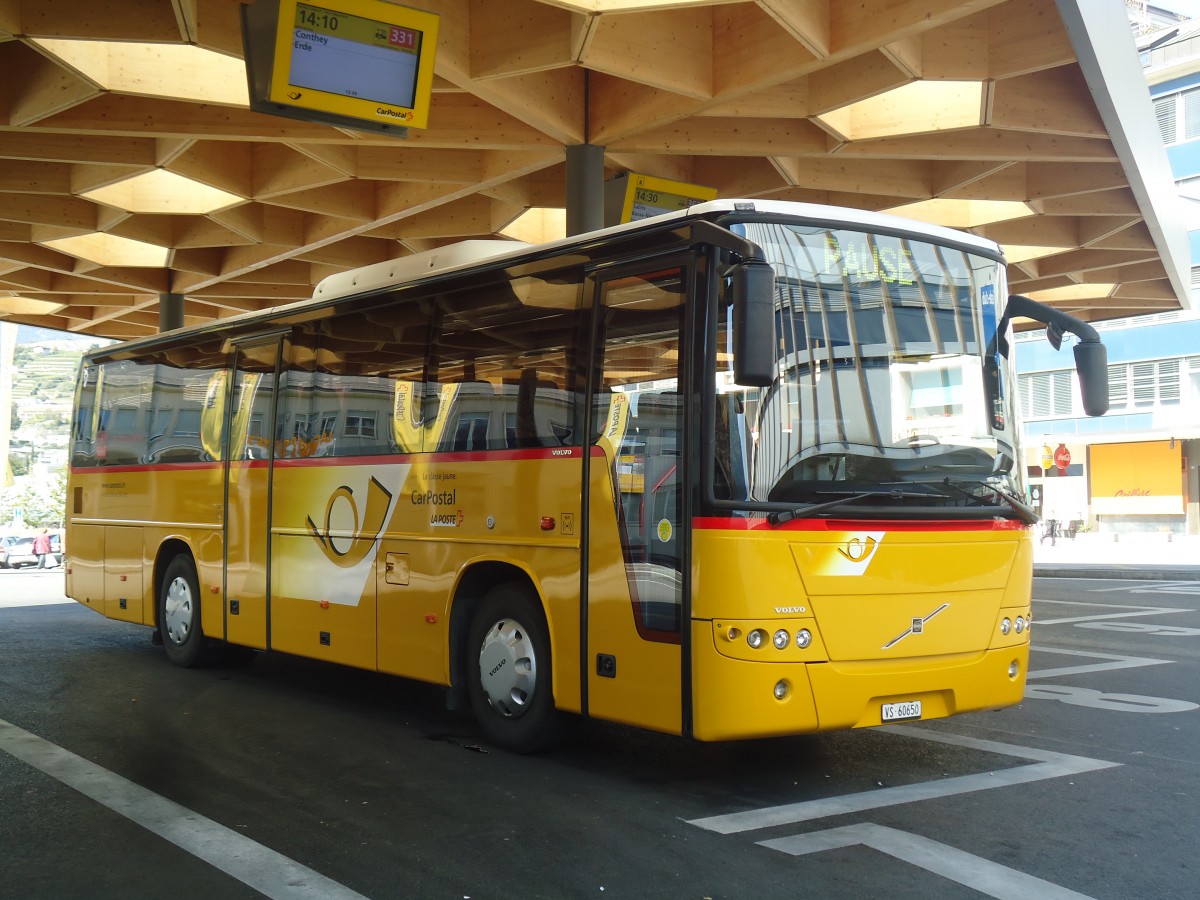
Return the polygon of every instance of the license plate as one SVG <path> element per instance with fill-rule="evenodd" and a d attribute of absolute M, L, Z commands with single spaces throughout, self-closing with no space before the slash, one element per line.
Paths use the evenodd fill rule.
<path fill-rule="evenodd" d="M 914 719 L 919 719 L 922 714 L 922 704 L 919 700 L 882 704 L 882 722 Z"/>

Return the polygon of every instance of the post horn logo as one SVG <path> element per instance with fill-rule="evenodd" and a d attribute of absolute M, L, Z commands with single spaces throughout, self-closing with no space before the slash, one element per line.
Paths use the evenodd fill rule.
<path fill-rule="evenodd" d="M 860 563 L 867 561 L 874 553 L 878 543 L 874 537 L 868 536 L 865 541 L 856 536 L 847 541 L 845 545 L 837 548 L 841 555 L 851 562 Z"/>
<path fill-rule="evenodd" d="M 319 528 L 310 516 L 305 519 L 310 533 L 316 539 L 326 557 L 339 567 L 350 568 L 362 561 L 371 550 L 384 525 L 386 516 L 391 503 L 392 495 L 378 480 L 372 477 L 368 485 L 365 509 L 361 517 L 353 491 L 349 486 L 342 485 L 335 489 L 327 501 L 323 529 Z M 353 523 L 350 533 L 352 537 L 346 537 L 346 529 L 334 527 L 333 522 L 341 504 L 348 504 Z"/>

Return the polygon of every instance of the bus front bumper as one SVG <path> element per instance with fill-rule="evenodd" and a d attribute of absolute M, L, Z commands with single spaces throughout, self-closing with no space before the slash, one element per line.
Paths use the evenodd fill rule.
<path fill-rule="evenodd" d="M 704 741 L 760 738 L 936 719 L 967 712 L 995 709 L 1020 703 L 1023 695 L 1029 656 L 1029 642 L 987 651 L 894 660 L 850 662 L 774 662 L 737 659 L 716 652 L 711 622 L 693 622 L 694 653 L 693 738 Z M 885 706 L 896 718 L 885 719 Z"/>

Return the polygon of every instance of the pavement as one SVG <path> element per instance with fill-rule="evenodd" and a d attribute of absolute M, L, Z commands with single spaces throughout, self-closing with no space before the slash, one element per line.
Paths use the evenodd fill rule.
<path fill-rule="evenodd" d="M 1111 578 L 1145 580 L 1200 580 L 1200 537 L 1163 534 L 1122 534 L 1082 533 L 1071 539 L 1059 537 L 1053 545 L 1048 538 L 1035 547 L 1034 576 L 1041 577 Z"/>

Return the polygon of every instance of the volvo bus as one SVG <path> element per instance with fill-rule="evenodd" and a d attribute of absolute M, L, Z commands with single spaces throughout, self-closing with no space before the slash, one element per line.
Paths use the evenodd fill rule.
<path fill-rule="evenodd" d="M 757 200 L 717 202 L 544 245 L 474 240 L 325 278 L 309 300 L 98 349 L 83 360 L 76 397 L 66 539 L 67 595 L 103 615 L 149 627 L 173 663 L 195 667 L 222 655 L 294 654 L 442 685 L 452 706 L 470 705 L 489 741 L 521 752 L 548 746 L 574 717 L 592 717 L 707 741 L 777 736 L 937 718 L 1019 702 L 1029 654 L 1034 513 L 1026 504 L 1010 338 L 1013 319 L 1044 321 L 1053 342 L 1072 332 L 1085 407 L 1102 414 L 1107 388 L 1103 346 L 1087 324 L 1023 297 L 1008 297 L 1002 249 L 972 234 L 856 210 Z"/>

